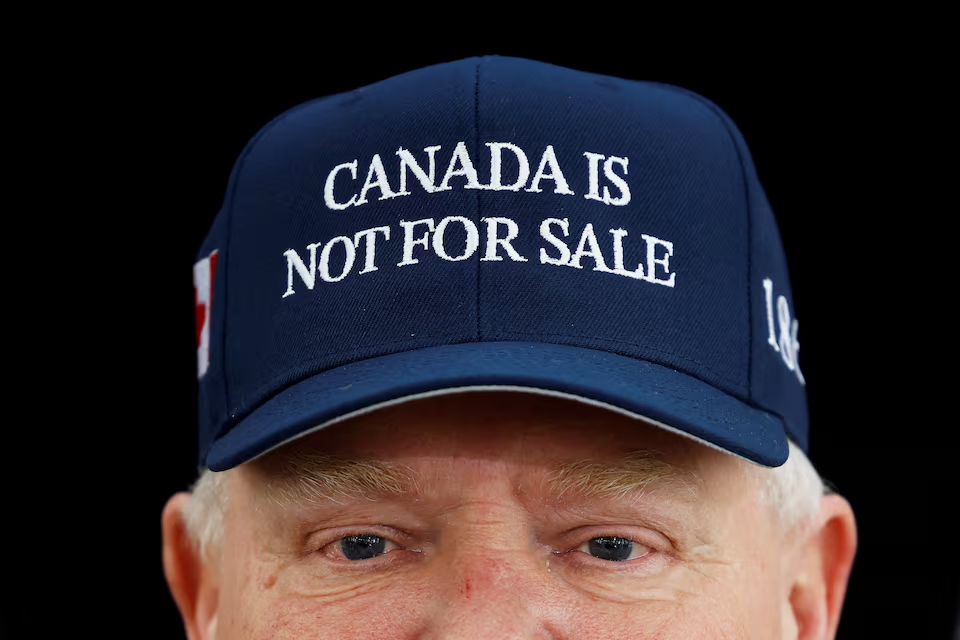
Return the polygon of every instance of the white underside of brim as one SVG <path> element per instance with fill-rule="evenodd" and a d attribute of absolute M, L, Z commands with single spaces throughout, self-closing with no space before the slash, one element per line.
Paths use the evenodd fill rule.
<path fill-rule="evenodd" d="M 650 424 L 728 455 L 734 456 L 759 466 L 763 466 L 738 454 L 725 449 L 715 444 L 654 419 L 604 402 L 564 392 L 525 386 L 509 385 L 476 385 L 440 389 L 408 395 L 374 404 L 337 417 L 305 430 L 275 445 L 250 459 L 255 460 L 264 455 L 310 434 L 347 420 L 374 412 L 381 409 L 398 405 L 411 401 L 468 392 L 501 391 L 529 393 L 537 395 L 571 400 L 617 413 Z"/>

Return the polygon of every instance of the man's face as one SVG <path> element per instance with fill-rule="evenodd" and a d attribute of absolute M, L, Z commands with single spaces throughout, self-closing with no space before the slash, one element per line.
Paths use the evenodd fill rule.
<path fill-rule="evenodd" d="M 760 502 L 756 474 L 763 471 L 734 457 L 608 411 L 562 400 L 512 393 L 472 393 L 412 402 L 359 417 L 306 437 L 257 462 L 228 471 L 226 524 L 215 570 L 219 590 L 216 627 L 219 638 L 683 638 L 774 638 L 781 634 L 783 536 L 770 509 Z"/>

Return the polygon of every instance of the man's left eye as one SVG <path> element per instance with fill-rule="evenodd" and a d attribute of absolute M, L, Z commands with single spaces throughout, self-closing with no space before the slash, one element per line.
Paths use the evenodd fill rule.
<path fill-rule="evenodd" d="M 627 538 L 615 536 L 599 536 L 591 539 L 580 546 L 578 550 L 602 560 L 620 562 L 641 557 L 651 551 L 650 547 L 635 542 Z"/>

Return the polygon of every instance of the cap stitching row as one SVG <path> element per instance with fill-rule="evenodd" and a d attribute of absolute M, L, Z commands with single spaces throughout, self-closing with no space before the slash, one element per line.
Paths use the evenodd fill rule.
<path fill-rule="evenodd" d="M 480 59 L 478 59 L 475 66 L 474 93 L 474 130 L 475 134 L 474 149 L 474 153 L 478 153 L 480 144 L 479 101 L 480 69 Z M 475 334 L 477 342 L 481 340 L 481 320 L 480 316 L 481 310 L 481 272 L 480 255 L 477 251 L 475 260 L 476 270 L 476 298 L 475 311 L 476 323 Z M 480 222 L 482 218 L 480 210 L 481 203 L 480 192 L 476 191 L 474 195 L 476 204 L 477 225 L 480 226 Z"/>
<path fill-rule="evenodd" d="M 753 392 L 752 381 L 753 349 L 753 325 L 754 317 L 753 302 L 752 239 L 752 227 L 753 213 L 749 182 L 747 178 L 747 169 L 740 146 L 738 138 L 731 129 L 726 114 L 714 103 L 702 96 L 692 91 L 676 86 L 663 83 L 655 83 L 693 98 L 705 106 L 717 117 L 731 141 L 735 150 L 740 168 L 747 218 L 746 230 L 747 240 L 746 262 L 748 280 L 747 293 L 747 307 L 748 311 L 747 332 L 749 337 L 750 353 L 747 364 L 747 388 L 748 398 L 752 399 Z"/>
<path fill-rule="evenodd" d="M 222 260 L 221 285 L 223 298 L 222 305 L 224 309 L 229 308 L 229 267 L 231 256 L 230 244 L 232 239 L 233 204 L 240 181 L 240 176 L 246 161 L 256 146 L 273 128 L 293 114 L 319 102 L 326 100 L 332 96 L 324 96 L 290 108 L 280 114 L 261 128 L 257 134 L 248 142 L 237 161 L 231 175 L 223 208 L 226 214 L 224 249 Z M 222 323 L 221 365 L 223 372 L 223 406 L 228 408 L 231 404 L 227 360 L 229 333 L 227 325 L 228 314 L 224 313 Z M 214 441 L 224 434 L 226 425 L 231 417 L 231 411 L 227 408 L 226 419 L 214 437 Z"/>
<path fill-rule="evenodd" d="M 567 333 L 543 332 L 503 331 L 497 331 L 496 335 L 522 335 L 551 336 L 572 337 L 583 338 L 596 341 L 601 343 L 606 342 L 632 346 L 669 355 L 685 361 L 694 363 L 701 366 L 721 380 L 734 387 L 740 386 L 736 381 L 732 380 L 704 363 L 697 360 L 668 351 L 640 343 L 622 340 L 607 338 L 598 338 L 594 336 Z M 693 373 L 688 372 L 684 372 L 685 375 L 689 375 L 695 377 Z M 626 357 L 633 357 L 633 359 L 639 359 L 632 356 L 623 356 Z"/>
<path fill-rule="evenodd" d="M 274 396 L 295 385 L 309 378 L 326 372 L 341 366 L 376 358 L 387 354 L 377 354 L 343 363 L 318 371 L 312 371 L 290 381 L 283 383 L 283 388 L 276 390 L 263 399 L 249 405 L 241 405 L 229 411 L 227 423 L 223 425 L 218 433 L 218 438 L 228 429 L 224 428 L 228 422 L 231 429 L 238 422 L 267 402 Z M 377 347 L 399 345 L 419 342 L 423 340 L 456 336 L 463 336 L 462 332 L 458 331 L 424 336 L 419 336 L 414 340 L 408 339 L 378 343 L 370 346 Z M 318 361 L 327 359 L 332 356 L 354 352 L 357 348 L 349 348 L 335 351 L 325 351 L 323 355 L 303 361 L 299 366 L 307 366 Z M 283 376 L 276 376 L 247 394 L 248 397 L 258 395 L 278 384 L 277 380 Z M 461 344 L 477 342 L 471 339 L 466 339 L 453 344 Z"/>

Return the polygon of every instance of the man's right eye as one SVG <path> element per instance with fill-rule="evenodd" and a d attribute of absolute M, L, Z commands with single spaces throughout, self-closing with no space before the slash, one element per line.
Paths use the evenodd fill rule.
<path fill-rule="evenodd" d="M 329 544 L 327 554 L 335 558 L 356 561 L 370 559 L 384 554 L 398 546 L 379 535 L 367 533 L 343 537 L 330 545 Z"/>

